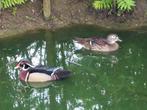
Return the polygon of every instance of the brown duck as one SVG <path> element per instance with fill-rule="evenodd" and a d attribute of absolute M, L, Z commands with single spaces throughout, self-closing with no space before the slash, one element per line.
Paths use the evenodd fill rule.
<path fill-rule="evenodd" d="M 82 47 L 88 50 L 102 52 L 110 52 L 118 50 L 119 46 L 119 43 L 118 45 L 117 41 L 121 42 L 123 40 L 120 40 L 118 36 L 115 34 L 111 34 L 106 37 L 108 38 L 100 38 L 96 37 L 86 38 L 76 38 L 74 41 L 74 43 L 80 44 Z"/>

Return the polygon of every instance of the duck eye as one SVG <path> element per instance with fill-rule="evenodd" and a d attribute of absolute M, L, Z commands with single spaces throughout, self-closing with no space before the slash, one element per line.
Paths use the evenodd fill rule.
<path fill-rule="evenodd" d="M 18 65 L 21 67 L 23 67 L 23 64 Z"/>
<path fill-rule="evenodd" d="M 25 64 L 24 68 L 27 69 L 30 67 L 29 65 Z"/>
<path fill-rule="evenodd" d="M 115 38 L 115 35 L 113 35 L 112 38 Z"/>

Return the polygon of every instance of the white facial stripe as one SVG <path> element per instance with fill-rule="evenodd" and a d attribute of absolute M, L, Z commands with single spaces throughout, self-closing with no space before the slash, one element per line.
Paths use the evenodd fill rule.
<path fill-rule="evenodd" d="M 25 68 L 25 63 L 22 68 L 22 70 L 26 71 L 30 68 Z"/>
<path fill-rule="evenodd" d="M 26 63 L 27 65 L 33 68 L 34 67 L 36 67 L 28 63 Z"/>

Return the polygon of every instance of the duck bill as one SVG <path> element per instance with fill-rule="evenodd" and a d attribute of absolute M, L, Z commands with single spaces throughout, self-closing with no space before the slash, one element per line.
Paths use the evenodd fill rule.
<path fill-rule="evenodd" d="M 122 42 L 122 40 L 120 39 L 117 40 L 120 42 Z"/>
<path fill-rule="evenodd" d="M 19 69 L 19 65 L 17 65 L 16 64 L 15 69 Z"/>

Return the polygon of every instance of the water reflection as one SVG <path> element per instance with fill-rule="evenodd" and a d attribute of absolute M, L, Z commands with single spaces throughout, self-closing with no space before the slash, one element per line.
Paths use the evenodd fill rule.
<path fill-rule="evenodd" d="M 131 34 L 133 32 L 118 32 L 119 36 L 123 39 L 123 44 L 122 42 L 120 48 L 117 52 L 105 54 L 99 53 L 94 53 L 89 51 L 81 50 L 77 50 L 73 43 L 72 38 L 78 36 L 84 36 L 86 37 L 98 34 L 108 34 L 108 32 L 99 30 L 97 33 L 97 28 L 93 27 L 91 28 L 87 27 L 81 28 L 73 28 L 63 29 L 53 32 L 42 31 L 35 33 L 29 33 L 15 38 L 1 39 L 0 42 L 0 85 L 1 86 L 0 91 L 1 95 L 0 100 L 4 100 L 0 102 L 1 109 L 35 109 L 68 110 L 103 110 L 107 109 L 118 110 L 118 109 L 123 110 L 131 110 L 129 109 L 137 110 L 139 109 L 144 110 L 146 109 L 147 97 L 146 74 L 147 70 L 145 68 L 147 64 L 146 57 L 147 53 L 145 50 L 147 41 L 144 39 L 147 33 L 143 33 L 135 34 L 139 32 Z M 15 61 L 24 58 L 31 60 L 35 66 L 35 64 L 40 64 L 52 66 L 62 66 L 67 69 L 72 71 L 72 77 L 60 81 L 50 82 L 44 85 L 39 84 L 30 84 L 22 85 L 18 78 L 18 73 L 15 69 L 14 71 Z M 142 43 L 138 42 L 142 40 Z M 44 88 L 40 88 L 41 85 Z"/>

